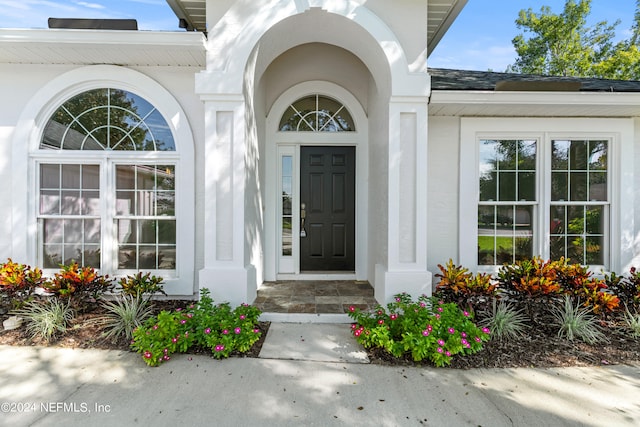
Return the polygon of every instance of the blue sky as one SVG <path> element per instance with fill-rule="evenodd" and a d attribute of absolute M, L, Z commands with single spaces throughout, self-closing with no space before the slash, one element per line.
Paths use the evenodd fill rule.
<path fill-rule="evenodd" d="M 519 10 L 530 8 L 538 12 L 543 5 L 549 5 L 554 13 L 561 13 L 565 0 L 468 0 L 467 5 L 449 31 L 429 58 L 429 66 L 433 67 L 503 71 L 510 64 L 514 62 L 515 54 L 511 41 L 519 32 L 514 23 Z M 179 31 L 177 18 L 164 0 L 0 0 L 0 28 L 47 28 L 48 17 L 85 18 L 100 18 L 137 19 L 139 30 Z M 635 0 L 592 0 L 592 12 L 589 19 L 590 24 L 604 19 L 612 23 L 618 19 L 622 21 L 617 28 L 618 38 L 626 38 L 633 21 L 635 9 Z"/>
<path fill-rule="evenodd" d="M 544 6 L 549 6 L 553 13 L 561 13 L 564 8 L 565 0 L 468 0 L 467 4 L 447 33 L 429 58 L 429 66 L 441 68 L 504 71 L 508 65 L 513 63 L 516 56 L 511 40 L 522 31 L 517 29 L 515 22 L 520 10 L 532 8 L 536 13 Z M 616 34 L 620 39 L 629 37 L 635 11 L 635 0 L 592 0 L 588 24 L 594 24 L 605 19 L 611 24 L 620 18 L 621 22 L 616 28 Z"/>

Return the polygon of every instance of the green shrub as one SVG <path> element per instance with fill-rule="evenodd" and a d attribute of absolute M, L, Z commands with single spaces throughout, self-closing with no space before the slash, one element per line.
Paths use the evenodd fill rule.
<path fill-rule="evenodd" d="M 254 306 L 243 304 L 232 310 L 228 303 L 214 305 L 207 288 L 201 290 L 201 298 L 193 309 L 188 310 L 193 314 L 194 322 L 194 338 L 197 344 L 209 349 L 215 358 L 221 358 L 230 356 L 232 352 L 237 351 L 242 353 L 248 351 L 260 336 L 260 331 L 256 328 L 261 311 Z"/>
<path fill-rule="evenodd" d="M 162 284 L 164 279 L 161 277 L 153 276 L 149 273 L 144 274 L 139 272 L 135 275 L 130 275 L 120 279 L 119 283 L 122 293 L 132 297 L 149 299 L 154 295 L 159 293 L 166 296 Z"/>
<path fill-rule="evenodd" d="M 516 299 L 520 300 L 553 296 L 562 292 L 562 288 L 557 279 L 557 267 L 559 262 L 555 261 L 544 261 L 538 257 L 530 259 L 518 261 L 514 264 L 502 266 L 497 275 L 501 291 Z"/>
<path fill-rule="evenodd" d="M 148 319 L 143 326 L 136 328 L 133 332 L 133 341 L 130 347 L 137 352 L 142 354 L 144 361 L 150 366 L 157 366 L 166 361 L 170 360 L 171 355 L 176 352 L 185 352 L 191 347 L 193 340 L 193 336 L 191 333 L 191 324 L 187 324 L 191 319 L 185 312 L 177 311 L 162 311 L 156 316 Z"/>
<path fill-rule="evenodd" d="M 42 286 L 46 290 L 54 295 L 58 298 L 68 302 L 76 311 L 81 312 L 88 311 L 95 307 L 95 303 L 101 298 L 104 293 L 112 289 L 113 285 L 111 280 L 106 276 L 100 275 L 93 267 L 81 267 L 75 262 L 69 265 L 63 265 L 53 278 L 44 282 Z"/>
<path fill-rule="evenodd" d="M 592 315 L 592 310 L 586 307 L 582 307 L 578 304 L 574 305 L 570 297 L 565 295 L 563 305 L 559 307 L 554 307 L 552 312 L 556 325 L 559 327 L 558 336 L 563 337 L 571 341 L 575 339 L 579 339 L 589 344 L 593 344 L 606 339 L 598 326 L 598 319 Z"/>
<path fill-rule="evenodd" d="M 354 321 L 351 328 L 356 340 L 366 348 L 382 348 L 395 357 L 401 357 L 408 353 L 414 361 L 429 360 L 437 366 L 449 365 L 454 355 L 472 354 L 480 350 L 483 342 L 489 339 L 489 329 L 476 327 L 471 313 L 462 310 L 454 303 L 447 303 L 423 296 L 414 302 L 407 293 L 395 295 L 394 302 L 388 303 L 386 309 L 379 306 L 376 312 L 372 313 L 362 311 L 352 306 L 349 315 Z"/>
<path fill-rule="evenodd" d="M 460 266 L 456 266 L 450 258 L 445 266 L 437 265 L 441 272 L 435 275 L 440 279 L 434 294 L 438 298 L 446 302 L 454 302 L 464 309 L 477 309 L 477 306 L 489 301 L 497 294 L 497 289 L 489 274 L 479 273 L 474 275 L 469 273 L 467 269 Z"/>
<path fill-rule="evenodd" d="M 561 304 L 561 295 L 567 295 L 574 299 L 580 299 L 597 314 L 606 315 L 617 309 L 620 300 L 608 290 L 605 281 L 594 277 L 587 267 L 577 264 L 570 264 L 567 259 L 563 258 L 553 261 L 545 261 L 538 257 L 532 259 L 519 261 L 512 265 L 503 265 L 497 274 L 500 292 L 508 297 L 512 301 L 523 304 L 531 321 L 535 322 L 546 314 L 553 307 Z"/>
<path fill-rule="evenodd" d="M 13 262 L 10 257 L 7 261 L 0 266 L 0 307 L 8 310 L 13 309 L 18 309 L 30 300 L 36 288 L 43 283 L 42 272 L 39 268 L 31 268 L 30 266 Z"/>
<path fill-rule="evenodd" d="M 13 312 L 17 315 L 25 319 L 27 333 L 33 338 L 40 337 L 50 342 L 60 334 L 66 332 L 68 325 L 73 318 L 73 311 L 68 304 L 55 298 L 50 298 L 44 301 L 31 301 L 27 303 L 21 308 Z"/>
<path fill-rule="evenodd" d="M 614 295 L 618 297 L 621 303 L 621 306 L 630 307 L 636 310 L 640 310 L 640 271 L 637 271 L 635 267 L 631 267 L 628 275 L 617 275 L 613 272 L 609 275 L 605 275 L 604 279 L 608 288 Z"/>
<path fill-rule="evenodd" d="M 147 300 L 129 295 L 119 295 L 114 300 L 102 302 L 102 306 L 106 309 L 107 313 L 98 319 L 98 323 L 105 327 L 104 336 L 108 338 L 125 338 L 130 341 L 133 336 L 133 331 L 144 323 L 153 313 L 153 309 Z"/>
<path fill-rule="evenodd" d="M 170 359 L 171 355 L 176 352 L 186 352 L 192 345 L 196 344 L 210 350 L 215 358 L 229 357 L 233 352 L 247 352 L 261 336 L 261 332 L 257 327 L 258 319 L 261 313 L 256 307 L 244 304 L 232 309 L 228 303 L 214 305 L 208 289 L 201 289 L 201 296 L 199 301 L 185 310 L 178 309 L 172 312 L 163 311 L 156 317 L 151 318 L 141 327 L 133 331 L 133 338 L 132 349 L 142 354 L 144 361 L 150 366 L 156 366 Z"/>
<path fill-rule="evenodd" d="M 608 290 L 607 281 L 594 277 L 588 267 L 578 264 L 570 264 L 564 262 L 558 263 L 557 270 L 558 281 L 565 293 L 574 299 L 579 299 L 584 301 L 583 305 L 592 309 L 595 314 L 601 314 L 605 316 L 617 309 L 619 306 L 619 298 Z"/>

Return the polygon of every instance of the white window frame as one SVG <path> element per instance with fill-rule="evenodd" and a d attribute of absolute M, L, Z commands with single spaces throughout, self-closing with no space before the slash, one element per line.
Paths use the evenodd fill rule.
<path fill-rule="evenodd" d="M 13 228 L 26 230 L 25 239 L 18 239 L 13 246 L 14 258 L 20 258 L 35 266 L 39 249 L 37 216 L 39 205 L 38 197 L 32 197 L 39 187 L 38 174 L 39 162 L 60 163 L 95 164 L 103 161 L 96 151 L 79 152 L 39 149 L 43 129 L 54 111 L 68 99 L 85 91 L 99 88 L 110 87 L 135 93 L 150 102 L 166 119 L 174 137 L 176 152 L 162 152 L 166 157 L 154 158 L 153 154 L 137 151 L 132 154 L 110 152 L 112 161 L 129 164 L 140 163 L 176 163 L 176 190 L 175 202 L 177 223 L 176 238 L 176 270 L 157 270 L 165 280 L 163 284 L 165 292 L 169 295 L 182 296 L 192 296 L 195 291 L 195 207 L 194 139 L 186 114 L 173 95 L 156 81 L 141 73 L 127 68 L 107 65 L 98 65 L 77 68 L 60 76 L 41 88 L 27 104 L 21 115 L 20 126 L 16 127 L 12 156 L 15 170 L 28 170 L 27 179 L 17 182 L 16 194 L 24 194 L 24 199 L 13 204 Z M 103 266 L 102 273 L 113 275 L 114 271 L 107 271 Z"/>
<path fill-rule="evenodd" d="M 479 199 L 479 141 L 486 139 L 534 139 L 538 140 L 537 167 L 537 216 L 534 228 L 533 255 L 538 255 L 545 259 L 549 259 L 549 208 L 551 200 L 551 141 L 560 139 L 571 140 L 609 140 L 608 191 L 609 227 L 606 245 L 609 249 L 605 256 L 605 265 L 589 266 L 594 272 L 600 273 L 604 268 L 610 271 L 623 271 L 633 260 L 633 189 L 621 186 L 624 182 L 633 183 L 633 120 L 627 119 L 540 118 L 462 118 L 460 140 L 459 242 L 459 263 L 473 271 L 496 272 L 500 266 L 477 266 L 477 218 Z"/>

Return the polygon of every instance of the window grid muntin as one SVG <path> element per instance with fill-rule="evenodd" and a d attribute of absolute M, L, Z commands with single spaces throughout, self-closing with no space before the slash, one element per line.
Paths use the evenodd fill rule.
<path fill-rule="evenodd" d="M 287 108 L 280 121 L 279 130 L 284 131 L 307 132 L 332 132 L 355 131 L 355 124 L 351 115 L 345 106 L 333 98 L 323 95 L 316 94 L 298 99 Z M 306 105 L 311 103 L 311 108 Z M 326 120 L 321 120 L 321 118 L 326 118 Z"/>
<path fill-rule="evenodd" d="M 118 260 L 118 270 L 172 270 L 176 268 L 177 228 L 175 209 L 176 168 L 175 164 L 161 163 L 154 164 L 140 163 L 132 164 L 120 163 L 114 166 L 115 174 L 115 202 L 114 229 L 116 236 Z M 173 215 L 159 213 L 158 208 L 159 200 L 158 193 L 167 194 L 173 194 Z M 158 189 L 159 175 L 164 167 L 166 175 L 173 175 L 172 190 Z M 153 183 L 152 188 L 140 188 L 141 181 L 139 175 L 144 170 L 153 169 Z M 118 175 L 120 171 L 125 171 L 129 169 L 133 171 L 133 188 L 119 187 L 122 181 Z M 121 200 L 128 199 L 118 197 L 124 193 L 132 193 L 133 197 L 129 198 L 133 205 L 130 213 L 123 212 L 118 205 Z M 161 237 L 161 225 L 164 225 L 173 236 L 172 242 L 166 242 Z M 147 235 L 143 229 L 144 224 L 152 224 L 154 238 L 150 242 Z M 126 241 L 122 241 L 122 227 L 130 221 L 130 232 Z M 151 212 L 142 208 L 143 202 L 152 200 Z M 166 254 L 170 254 L 169 261 L 163 264 Z M 145 256 L 151 249 L 153 257 Z M 169 168 L 173 168 L 172 174 Z M 171 253 L 173 257 L 171 262 Z"/>
<path fill-rule="evenodd" d="M 82 195 L 85 189 L 84 183 L 85 179 L 84 168 L 98 168 L 98 174 L 100 170 L 99 165 L 91 164 L 56 163 L 44 162 L 39 164 L 38 170 L 39 196 L 37 220 L 40 238 L 39 257 L 43 268 L 56 268 L 61 264 L 69 264 L 72 260 L 84 265 L 88 258 L 95 260 L 97 254 L 97 264 L 93 267 L 100 268 L 102 264 L 100 242 L 102 238 L 101 224 L 102 220 L 100 204 L 101 197 L 99 183 L 97 190 L 99 194 L 97 211 L 90 214 L 84 211 L 82 204 Z M 76 212 L 70 212 L 63 206 L 65 190 L 77 191 L 78 196 L 75 202 L 79 206 Z M 48 192 L 51 196 L 56 189 L 58 192 L 56 213 L 50 208 L 46 213 L 42 212 L 44 192 Z M 65 184 L 64 170 L 77 166 L 79 171 L 77 188 Z M 51 185 L 43 185 L 45 178 L 44 170 L 57 168 L 57 186 Z M 91 222 L 97 223 L 98 232 L 97 243 L 95 236 L 87 234 L 87 225 Z M 57 235 L 53 235 L 51 241 L 48 231 L 57 223 L 61 231 Z M 73 238 L 70 237 L 73 223 L 81 225 L 74 227 L 78 230 Z M 92 193 L 96 191 L 95 185 L 86 190 Z M 65 191 L 69 197 L 73 197 L 69 191 Z M 50 251 L 57 247 L 58 253 Z"/>
<path fill-rule="evenodd" d="M 44 163 L 60 165 L 99 165 L 99 182 L 100 194 L 98 202 L 101 208 L 100 223 L 99 259 L 93 266 L 99 265 L 100 269 L 107 274 L 127 274 L 128 271 L 118 270 L 116 232 L 114 218 L 115 200 L 115 166 L 117 162 L 171 165 L 177 168 L 180 156 L 175 149 L 173 132 L 160 112 L 146 100 L 131 92 L 119 91 L 121 96 L 124 96 L 143 110 L 142 116 L 148 123 L 142 123 L 133 119 L 130 113 L 125 117 L 129 124 L 133 124 L 127 131 L 131 135 L 146 126 L 152 132 L 159 133 L 163 141 L 171 141 L 170 151 L 164 147 L 152 146 L 150 141 L 142 140 L 143 147 L 161 150 L 143 152 L 130 150 L 93 150 L 89 153 L 85 150 L 60 148 L 60 144 L 51 144 L 46 138 L 46 127 L 40 142 L 40 149 L 32 154 L 36 167 L 35 182 L 40 193 L 39 163 Z M 34 208 L 35 222 L 38 226 L 37 255 L 39 265 L 43 265 L 44 232 L 40 212 L 40 201 Z M 47 124 L 56 119 L 58 114 L 66 115 L 65 126 L 80 125 L 61 105 L 52 115 Z M 161 270 L 159 273 L 166 277 L 171 277 L 177 274 L 177 264 L 170 270 Z M 178 236 L 177 223 L 170 229 L 175 231 L 175 243 L 167 246 L 177 247 Z M 172 218 L 167 219 L 175 222 L 175 201 L 177 190 L 177 185 L 173 192 L 174 205 Z M 76 110 L 78 116 L 86 110 L 85 104 Z M 111 114 L 112 110 L 117 110 L 111 102 L 112 109 L 107 109 L 107 114 Z M 119 131 L 115 126 L 110 126 L 111 131 Z M 89 137 L 85 142 L 90 141 L 95 145 L 95 141 Z M 58 214 L 54 219 L 67 218 Z M 101 93 L 108 93 L 103 89 L 96 89 Z M 53 270 L 58 268 L 57 264 L 48 269 Z M 53 134 L 60 137 L 63 133 Z M 108 102 L 103 97 L 104 105 Z M 177 259 L 172 254 L 172 259 Z"/>
<path fill-rule="evenodd" d="M 608 254 L 608 246 L 607 241 L 609 230 L 609 204 L 599 203 L 556 203 L 550 203 L 550 214 L 549 254 L 550 258 L 556 259 L 562 256 L 574 262 L 586 265 L 605 265 Z M 600 232 L 594 232 L 589 225 L 589 212 L 597 209 L 601 210 L 600 217 Z M 572 219 L 569 218 L 568 212 L 571 208 L 579 208 L 583 211 L 580 217 L 576 216 Z M 600 241 L 598 251 L 593 251 L 595 243 L 590 246 L 586 242 Z M 560 219 L 553 212 L 559 208 L 564 209 L 564 213 Z M 559 249 L 554 249 L 554 243 L 564 241 L 563 247 Z M 573 223 L 578 225 L 579 230 L 569 230 Z M 576 219 L 582 219 L 578 224 Z"/>
<path fill-rule="evenodd" d="M 536 238 L 537 204 L 528 202 L 479 202 L 478 207 L 478 226 L 477 233 L 478 244 L 477 259 L 478 265 L 500 265 L 506 262 L 512 263 L 519 260 L 532 257 Z M 493 210 L 491 223 L 488 228 L 482 220 L 480 212 L 489 208 Z M 489 253 L 483 249 L 490 238 L 492 242 L 492 249 Z M 499 211 L 505 211 L 511 209 L 504 220 L 505 215 L 499 215 Z M 510 238 L 509 246 L 501 246 L 509 236 Z M 488 263 L 487 260 L 503 260 L 497 263 Z M 504 259 L 506 253 L 510 253 L 510 260 Z M 528 248 L 526 255 L 522 250 L 523 246 Z M 528 223 L 521 222 L 523 218 L 528 218 Z"/>
<path fill-rule="evenodd" d="M 609 240 L 611 231 L 610 216 L 610 186 L 609 163 L 611 142 L 605 138 L 551 138 L 550 143 L 551 158 L 549 171 L 551 188 L 549 206 L 549 257 L 562 255 L 574 262 L 586 265 L 598 265 L 607 266 L 609 257 Z M 577 197 L 572 190 L 572 174 L 582 173 L 586 174 L 584 193 L 585 197 Z M 566 163 L 566 168 L 559 168 L 556 156 L 556 147 L 559 143 L 569 147 Z M 564 194 L 566 199 L 557 197 L 558 172 L 566 172 L 567 176 Z M 586 147 L 582 160 L 584 168 L 571 166 L 581 160 L 572 158 L 574 154 L 570 148 L 577 147 L 577 152 L 581 146 Z M 593 232 L 593 228 L 588 226 L 590 213 L 600 210 L 599 227 L 598 232 Z M 601 197 L 591 197 L 598 196 L 598 192 L 593 192 L 591 174 L 604 175 L 604 182 L 599 182 Z M 577 217 L 570 221 L 567 215 L 568 210 L 577 208 L 582 211 L 581 221 L 576 221 Z M 553 210 L 564 209 L 565 214 L 561 220 L 555 217 Z M 564 242 L 564 247 L 559 250 L 553 247 L 558 242 Z M 592 162 L 595 156 L 601 161 Z M 578 229 L 570 230 L 570 226 L 575 228 L 577 224 Z M 597 163 L 600 167 L 592 167 Z M 595 241 L 599 243 L 587 244 Z"/>
<path fill-rule="evenodd" d="M 537 202 L 538 187 L 536 174 L 538 161 L 539 141 L 535 139 L 501 138 L 485 138 L 479 140 L 479 151 L 478 164 L 480 169 L 479 174 L 479 194 L 477 222 L 477 231 L 478 247 L 476 256 L 478 265 L 499 265 L 505 262 L 512 262 L 533 256 L 536 238 L 536 227 L 538 215 Z M 532 196 L 530 199 L 518 197 L 522 195 L 520 176 L 533 174 L 530 192 Z M 516 177 L 511 197 L 503 197 L 502 185 L 503 179 L 508 174 Z M 514 145 L 510 150 L 514 153 L 513 167 L 505 169 L 504 164 L 508 163 L 504 156 L 499 153 L 499 148 L 507 145 Z M 483 197 L 482 180 L 487 174 L 496 176 L 489 179 L 489 188 L 493 187 L 495 198 Z M 486 222 L 482 222 L 481 212 L 487 210 L 492 207 L 493 213 L 489 229 Z M 510 207 L 511 213 L 511 219 L 499 217 L 498 212 Z M 523 155 L 526 150 L 533 150 L 528 159 Z M 492 241 L 491 250 L 487 252 L 487 241 Z M 528 224 L 523 224 L 519 219 L 528 217 Z M 529 168 L 521 168 L 522 163 L 529 163 Z M 511 238 L 507 247 L 503 246 L 509 236 Z M 494 166 L 486 167 L 492 161 Z M 526 255 L 521 249 L 526 248 Z M 511 259 L 504 259 L 507 255 Z"/>
<path fill-rule="evenodd" d="M 542 197 L 540 204 L 547 211 L 543 216 L 536 215 L 536 222 L 544 220 L 544 225 L 540 222 L 544 235 L 534 232 L 534 240 L 544 237 L 548 244 L 540 249 L 542 255 L 550 258 L 554 251 L 551 246 L 553 238 L 562 238 L 566 241 L 570 242 L 573 237 L 593 245 L 600 245 L 600 252 L 595 254 L 588 254 L 588 245 L 582 245 L 580 258 L 571 261 L 584 263 L 592 266 L 597 265 L 606 267 L 610 261 L 610 247 L 611 231 L 610 214 L 611 208 L 610 193 L 611 180 L 609 163 L 612 157 L 611 150 L 611 138 L 602 137 L 590 138 L 559 138 L 545 137 L 540 149 L 545 149 L 547 160 L 537 165 L 537 172 L 543 171 L 536 179 L 536 194 Z M 580 201 L 554 200 L 552 188 L 552 171 L 559 169 L 553 167 L 553 141 L 576 141 L 585 143 L 587 147 L 602 148 L 595 157 L 590 148 L 585 151 L 591 154 L 585 156 L 584 168 L 567 168 L 567 171 L 589 173 L 585 180 L 587 189 L 583 192 L 587 197 L 594 200 Z M 553 233 L 551 229 L 553 218 L 553 208 L 560 206 L 577 207 L 582 208 L 584 213 L 582 223 L 586 224 L 587 212 L 596 208 L 600 209 L 601 215 L 600 227 L 596 233 L 584 224 L 582 233 Z M 492 204 L 485 201 L 478 200 L 478 218 L 481 206 L 488 206 Z M 604 187 L 594 193 L 593 183 L 600 184 Z M 563 254 L 571 255 L 569 248 L 569 242 L 563 250 Z M 546 180 L 548 189 L 545 193 L 540 186 Z M 487 140 L 492 138 L 482 138 L 479 140 Z M 500 202 L 494 204 L 499 207 Z M 593 179 L 594 175 L 600 178 Z M 534 253 L 536 247 L 534 243 Z"/>
<path fill-rule="evenodd" d="M 46 125 L 40 145 L 40 149 L 75 150 L 95 150 L 99 148 L 86 148 L 87 141 L 92 140 L 100 149 L 110 151 L 119 150 L 118 146 L 129 137 L 131 151 L 175 151 L 175 143 L 168 124 L 158 110 L 140 96 L 124 90 L 108 88 L 102 88 L 83 92 L 69 99 L 54 112 Z M 84 105 L 83 99 L 92 96 L 104 101 L 102 104 L 84 108 L 76 112 L 76 108 L 71 108 L 75 103 Z M 90 118 L 91 114 L 105 109 L 105 114 L 99 117 L 100 123 L 96 123 L 89 129 L 84 122 L 83 118 Z M 124 101 L 132 104 L 131 110 L 112 102 L 117 95 L 126 97 Z M 74 132 L 78 133 L 82 141 L 77 147 L 64 145 L 72 142 L 70 136 Z M 138 129 L 142 129 L 145 136 L 137 144 L 131 135 Z M 111 133 L 113 129 L 122 132 L 123 136 L 115 143 L 111 144 Z M 105 141 L 95 137 L 96 132 L 106 128 L 106 136 Z M 64 130 L 60 139 L 56 138 L 56 129 L 62 126 Z M 115 110 L 122 111 L 121 120 L 117 121 L 113 114 Z M 131 117 L 136 117 L 134 124 L 126 121 Z M 161 134 L 165 136 L 165 140 L 160 140 L 156 134 Z M 145 109 L 144 114 L 138 114 L 136 109 Z M 52 145 L 46 141 L 57 141 L 58 145 Z M 83 134 L 74 128 L 76 126 L 82 129 Z M 63 119 L 60 123 L 55 121 L 56 117 Z M 159 147 L 160 143 L 166 144 L 166 148 Z M 64 117 L 65 112 L 68 117 Z"/>
<path fill-rule="evenodd" d="M 607 202 L 609 193 L 608 184 L 609 178 L 608 173 L 609 169 L 608 164 L 609 141 L 601 139 L 553 139 L 551 142 L 551 175 L 552 187 L 551 200 L 561 202 L 579 202 L 594 201 Z M 573 178 L 579 174 L 584 174 L 586 187 L 584 192 L 586 197 L 580 198 L 573 197 L 571 193 Z M 567 183 L 565 197 L 563 198 L 554 196 L 554 176 L 558 177 L 565 173 Z M 566 168 L 557 168 L 558 161 L 555 155 L 557 145 L 566 145 L 569 144 L 568 156 L 566 160 Z M 597 194 L 592 193 L 592 177 L 598 176 L 602 177 L 603 174 L 605 179 L 604 183 L 600 183 L 603 187 L 604 192 L 602 197 L 598 198 L 590 197 Z M 571 163 L 580 161 L 571 150 L 571 147 L 578 147 L 582 145 L 586 146 L 585 155 L 583 159 L 585 168 L 573 168 Z M 593 168 L 593 152 L 590 156 L 592 146 L 595 149 L 605 147 L 600 150 L 599 160 L 604 158 L 604 165 L 599 168 Z"/>
<path fill-rule="evenodd" d="M 537 198 L 536 183 L 536 167 L 538 147 L 538 141 L 534 139 L 482 139 L 480 142 L 480 154 L 479 163 L 482 170 L 484 165 L 485 172 L 481 170 L 480 177 L 480 201 L 528 201 L 535 202 Z M 492 193 L 496 197 L 483 197 L 482 185 L 483 175 L 488 174 L 492 176 L 495 175 L 495 185 Z M 504 147 L 505 144 L 515 145 L 513 164 L 514 167 L 509 168 L 502 165 L 507 162 L 499 151 L 499 147 Z M 502 184 L 503 178 L 512 174 L 516 177 L 511 197 L 503 197 L 504 192 Z M 532 186 L 528 191 L 534 196 L 530 199 L 523 197 L 524 190 L 520 189 L 522 188 L 521 179 L 526 176 L 534 174 Z M 483 162 L 483 153 L 488 155 L 492 144 L 494 153 L 493 159 L 494 167 L 489 169 L 486 166 L 487 162 Z M 522 168 L 520 164 L 526 162 L 526 157 L 522 156 L 527 149 L 533 149 L 533 159 L 527 160 L 532 164 L 533 168 Z M 483 147 L 489 147 L 489 150 L 483 150 Z"/>

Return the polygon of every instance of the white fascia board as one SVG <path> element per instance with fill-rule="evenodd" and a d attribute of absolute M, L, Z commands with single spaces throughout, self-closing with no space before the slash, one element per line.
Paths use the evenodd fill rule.
<path fill-rule="evenodd" d="M 116 45 L 124 47 L 131 46 L 142 46 L 191 47 L 205 49 L 206 38 L 202 33 L 194 32 L 133 31 L 111 30 L 86 30 L 64 29 L 0 29 L 0 45 L 5 44 L 19 45 L 24 44 L 43 44 L 54 43 L 58 45 L 80 46 L 85 45 Z"/>
<path fill-rule="evenodd" d="M 468 0 L 454 0 L 452 7 L 449 12 L 445 19 L 438 25 L 437 29 L 429 39 L 427 49 L 427 55 L 430 55 L 435 49 L 443 37 L 447 32 L 462 10 L 466 5 Z"/>
<path fill-rule="evenodd" d="M 463 91 L 433 90 L 430 99 L 430 104 L 435 105 L 439 104 L 460 105 L 521 105 L 525 104 L 532 105 L 572 105 L 613 106 L 640 106 L 640 93 L 616 92 L 536 92 L 514 91 L 503 92 L 487 91 Z"/>

